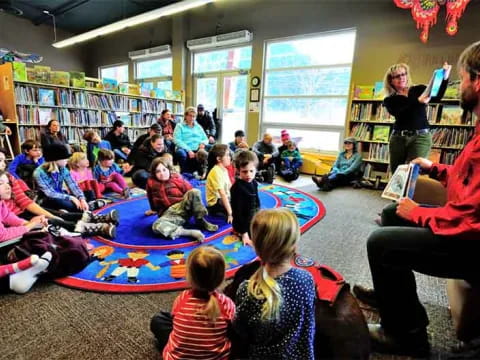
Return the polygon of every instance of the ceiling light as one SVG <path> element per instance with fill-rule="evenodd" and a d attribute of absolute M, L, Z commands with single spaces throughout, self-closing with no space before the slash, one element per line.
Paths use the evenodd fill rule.
<path fill-rule="evenodd" d="M 180 2 L 176 3 L 157 9 L 110 24 L 64 40 L 51 44 L 57 48 L 61 48 L 85 41 L 120 30 L 157 19 L 163 16 L 167 16 L 207 4 L 216 0 L 185 0 Z"/>

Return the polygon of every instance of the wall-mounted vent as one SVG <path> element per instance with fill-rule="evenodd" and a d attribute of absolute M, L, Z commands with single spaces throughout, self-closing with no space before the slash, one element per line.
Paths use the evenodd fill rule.
<path fill-rule="evenodd" d="M 236 32 L 209 37 L 191 40 L 187 41 L 187 48 L 190 50 L 196 50 L 207 49 L 224 46 L 234 45 L 246 43 L 250 42 L 253 38 L 253 34 L 247 30 L 243 30 Z"/>

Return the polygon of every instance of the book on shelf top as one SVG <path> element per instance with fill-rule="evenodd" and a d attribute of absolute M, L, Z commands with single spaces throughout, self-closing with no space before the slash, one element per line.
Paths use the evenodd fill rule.
<path fill-rule="evenodd" d="M 372 140 L 377 141 L 387 142 L 389 138 L 390 132 L 390 126 L 386 125 L 375 125 L 373 129 L 373 135 Z"/>
<path fill-rule="evenodd" d="M 353 99 L 366 100 L 372 100 L 374 97 L 374 86 L 368 85 L 357 85 L 354 87 L 353 98 Z"/>

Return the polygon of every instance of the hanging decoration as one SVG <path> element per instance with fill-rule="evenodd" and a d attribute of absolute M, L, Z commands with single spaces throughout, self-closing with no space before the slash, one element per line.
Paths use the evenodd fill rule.
<path fill-rule="evenodd" d="M 442 5 L 445 5 L 446 11 L 446 31 L 448 35 L 452 36 L 456 34 L 458 30 L 458 20 L 462 15 L 466 7 L 470 0 L 393 0 L 396 6 L 403 9 L 411 9 L 412 16 L 417 25 L 417 29 L 421 29 L 420 40 L 425 43 L 428 41 L 429 29 L 436 23 L 439 10 Z"/>
<path fill-rule="evenodd" d="M 7 62 L 11 62 L 15 61 L 29 63 L 37 63 L 42 61 L 43 57 L 39 55 L 35 54 L 31 54 L 23 53 L 17 51 L 4 48 L 0 48 L 0 64 L 2 64 Z"/>

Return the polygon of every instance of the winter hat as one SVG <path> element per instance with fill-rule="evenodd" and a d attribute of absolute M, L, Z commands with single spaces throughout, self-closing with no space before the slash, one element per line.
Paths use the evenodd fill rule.
<path fill-rule="evenodd" d="M 46 162 L 47 161 L 54 161 L 66 159 L 70 158 L 72 154 L 70 152 L 66 145 L 62 144 L 54 143 L 49 145 L 48 145 L 43 148 L 43 156 Z"/>
<path fill-rule="evenodd" d="M 290 135 L 287 130 L 282 130 L 281 133 L 281 140 L 283 141 L 290 140 Z"/>

